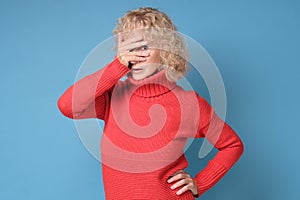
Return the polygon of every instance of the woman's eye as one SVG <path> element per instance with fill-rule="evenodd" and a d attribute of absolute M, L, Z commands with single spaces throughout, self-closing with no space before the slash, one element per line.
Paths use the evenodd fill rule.
<path fill-rule="evenodd" d="M 143 46 L 135 48 L 130 50 L 130 52 L 135 51 L 145 51 L 149 49 L 150 48 L 146 45 L 143 45 Z"/>
<path fill-rule="evenodd" d="M 150 48 L 146 45 L 144 45 L 140 47 L 141 52 L 142 51 L 145 51 L 149 49 Z"/>

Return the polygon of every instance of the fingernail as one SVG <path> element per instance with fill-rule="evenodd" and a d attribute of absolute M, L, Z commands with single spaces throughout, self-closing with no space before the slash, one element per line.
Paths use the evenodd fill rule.
<path fill-rule="evenodd" d="M 181 195 L 181 192 L 179 191 L 175 194 L 180 195 Z"/>

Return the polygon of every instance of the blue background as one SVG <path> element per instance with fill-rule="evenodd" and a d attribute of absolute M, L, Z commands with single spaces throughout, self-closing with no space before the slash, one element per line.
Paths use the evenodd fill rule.
<path fill-rule="evenodd" d="M 28 199 L 32 200 L 62 199 L 83 200 L 104 199 L 100 163 L 88 153 L 78 137 L 73 121 L 61 116 L 56 105 L 57 99 L 66 88 L 72 84 L 82 61 L 97 44 L 111 36 L 117 18 L 122 16 L 126 11 L 142 6 L 153 6 L 167 13 L 175 22 L 180 32 L 187 34 L 201 44 L 208 52 L 216 63 L 222 75 L 226 89 L 228 108 L 226 120 L 238 133 L 245 144 L 245 152 L 237 164 L 213 189 L 204 194 L 202 199 L 244 200 L 287 199 L 300 199 L 299 185 L 300 180 L 299 171 L 300 166 L 298 145 L 300 140 L 298 127 L 299 121 L 299 107 L 300 97 L 299 93 L 300 73 L 299 59 L 300 33 L 300 3 L 295 0 L 254 0 L 250 1 L 232 0 L 225 1 L 217 0 L 164 1 L 154 0 L 98 1 L 94 0 L 32 1 L 1 0 L 0 5 L 0 46 L 1 74 L 0 85 L 1 89 L 0 120 L 0 199 Z M 188 160 L 194 159 L 194 165 L 189 169 L 192 174 L 197 172 L 195 164 L 199 163 L 199 168 L 203 167 L 209 156 L 203 160 L 197 159 L 200 142 L 194 141 L 193 145 L 188 151 Z"/>

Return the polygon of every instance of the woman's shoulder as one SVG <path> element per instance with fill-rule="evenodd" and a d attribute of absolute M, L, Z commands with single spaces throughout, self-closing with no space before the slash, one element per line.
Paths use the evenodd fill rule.
<path fill-rule="evenodd" d="M 198 94 L 195 90 L 187 90 L 182 87 L 183 86 L 178 85 L 174 88 L 174 92 L 175 92 L 188 98 L 190 97 L 190 98 L 194 97 L 199 98 L 203 98 L 202 96 Z"/>
<path fill-rule="evenodd" d="M 198 103 L 199 105 L 203 105 L 203 104 L 207 105 L 208 103 L 208 101 L 202 96 L 197 92 L 194 90 L 186 90 L 179 85 L 178 85 L 174 88 L 173 92 L 174 91 L 177 97 L 179 97 L 185 101 L 190 102 L 194 104 Z"/>

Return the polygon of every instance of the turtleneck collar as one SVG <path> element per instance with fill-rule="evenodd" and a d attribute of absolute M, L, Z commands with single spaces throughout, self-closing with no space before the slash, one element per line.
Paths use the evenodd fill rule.
<path fill-rule="evenodd" d="M 165 70 L 162 70 L 151 76 L 142 80 L 137 80 L 133 79 L 130 75 L 127 80 L 128 80 L 130 88 L 133 92 L 133 94 L 134 94 L 141 97 L 153 97 L 161 95 L 168 92 L 173 89 L 176 85 L 176 82 L 172 82 L 168 80 L 167 80 L 165 72 Z"/>

